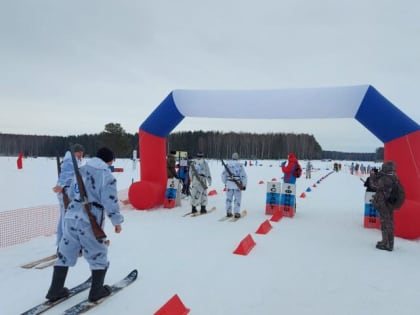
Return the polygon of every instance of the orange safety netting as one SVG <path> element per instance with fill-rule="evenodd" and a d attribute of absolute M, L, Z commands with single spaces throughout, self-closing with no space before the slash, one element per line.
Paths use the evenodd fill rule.
<path fill-rule="evenodd" d="M 0 212 L 0 248 L 20 244 L 40 236 L 49 236 L 55 234 L 57 229 L 57 224 L 60 212 L 58 204 L 54 205 L 39 206 L 28 208 L 24 208 Z M 119 199 L 127 198 L 128 189 L 119 192 Z"/>

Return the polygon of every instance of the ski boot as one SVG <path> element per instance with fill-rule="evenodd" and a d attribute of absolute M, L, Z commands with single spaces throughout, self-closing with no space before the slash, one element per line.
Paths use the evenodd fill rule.
<path fill-rule="evenodd" d="M 200 214 L 201 213 L 202 214 L 206 214 L 207 213 L 206 206 L 201 206 Z"/>
<path fill-rule="evenodd" d="M 107 285 L 104 285 L 104 280 L 107 269 L 102 269 L 104 270 L 92 270 L 92 283 L 88 298 L 90 302 L 94 302 L 102 298 L 110 295 L 112 291 L 111 287 Z"/>
<path fill-rule="evenodd" d="M 54 268 L 52 281 L 46 297 L 50 302 L 54 302 L 69 295 L 69 291 L 64 285 L 68 270 L 68 267 L 60 266 L 55 266 Z"/>

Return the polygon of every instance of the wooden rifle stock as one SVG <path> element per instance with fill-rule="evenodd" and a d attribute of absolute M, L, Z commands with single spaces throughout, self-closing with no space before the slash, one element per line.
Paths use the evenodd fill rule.
<path fill-rule="evenodd" d="M 82 205 L 83 205 L 85 211 L 88 216 L 92 229 L 94 235 L 97 240 L 106 239 L 106 234 L 96 220 L 94 216 L 91 212 L 91 207 L 89 201 L 88 203 L 88 198 L 85 186 L 81 175 L 79 171 L 78 165 L 76 160 L 74 150 L 72 145 L 70 145 L 70 149 L 73 165 L 78 186 Z"/>
<path fill-rule="evenodd" d="M 223 159 L 221 159 L 222 164 L 226 170 L 230 177 L 229 179 L 235 182 L 235 183 L 240 190 L 245 190 L 245 186 L 242 183 L 242 182 L 236 179 L 235 179 L 233 174 L 226 164 L 225 163 Z"/>

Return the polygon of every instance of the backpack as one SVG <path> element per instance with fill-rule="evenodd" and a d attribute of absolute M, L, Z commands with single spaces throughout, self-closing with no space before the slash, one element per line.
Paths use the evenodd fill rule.
<path fill-rule="evenodd" d="M 405 192 L 404 188 L 401 184 L 401 183 L 397 177 L 393 177 L 393 182 L 391 191 L 389 196 L 387 200 L 388 203 L 391 204 L 394 209 L 399 209 L 403 204 L 405 200 Z"/>
<path fill-rule="evenodd" d="M 297 163 L 295 168 L 293 172 L 293 176 L 297 178 L 300 178 L 302 174 L 302 169 L 299 163 Z"/>

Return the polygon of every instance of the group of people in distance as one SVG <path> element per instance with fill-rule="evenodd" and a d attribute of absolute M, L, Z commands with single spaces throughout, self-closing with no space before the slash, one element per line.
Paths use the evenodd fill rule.
<path fill-rule="evenodd" d="M 227 217 L 241 218 L 241 210 L 242 191 L 246 190 L 247 182 L 247 176 L 244 165 L 239 161 L 239 154 L 235 152 L 232 155 L 231 159 L 225 163 L 223 170 L 221 174 L 221 179 L 226 189 L 226 193 L 225 208 Z M 191 214 L 199 212 L 203 214 L 207 213 L 208 195 L 207 190 L 212 182 L 212 178 L 209 166 L 202 152 L 197 152 L 196 158 L 188 160 L 188 183 L 191 187 L 190 192 Z M 284 183 L 296 184 L 296 177 L 293 172 L 299 163 L 294 153 L 289 153 L 287 161 L 282 163 L 281 167 L 284 174 L 283 179 Z M 176 151 L 171 151 L 167 157 L 167 172 L 168 178 L 180 177 L 176 169 Z M 190 191 L 183 188 L 183 191 Z"/>
<path fill-rule="evenodd" d="M 370 177 L 366 180 L 365 185 L 371 191 L 375 192 L 372 204 L 379 212 L 381 224 L 382 240 L 376 244 L 377 249 L 392 251 L 394 246 L 394 208 L 388 201 L 396 175 L 396 165 L 394 161 L 387 161 L 382 164 L 381 172 L 374 168 L 370 173 Z M 238 153 L 232 153 L 232 159 L 228 161 L 221 175 L 222 181 L 226 188 L 226 200 L 225 204 L 226 216 L 239 218 L 241 205 L 242 191 L 246 189 L 247 183 L 247 176 L 243 164 L 239 161 L 239 157 Z M 207 163 L 203 157 L 203 152 L 198 152 L 196 158 L 190 161 L 189 181 L 191 182 L 191 199 L 192 213 L 196 213 L 200 207 L 200 213 L 207 213 L 207 188 L 211 183 L 211 177 L 210 170 Z M 285 183 L 296 184 L 295 170 L 300 163 L 294 153 L 289 153 L 287 160 L 281 163 L 281 169 L 284 174 L 283 181 Z M 175 155 L 176 151 L 171 152 L 172 157 L 168 159 L 168 176 L 176 176 L 176 166 Z M 310 160 L 306 165 L 306 178 L 310 180 L 313 166 Z"/>

